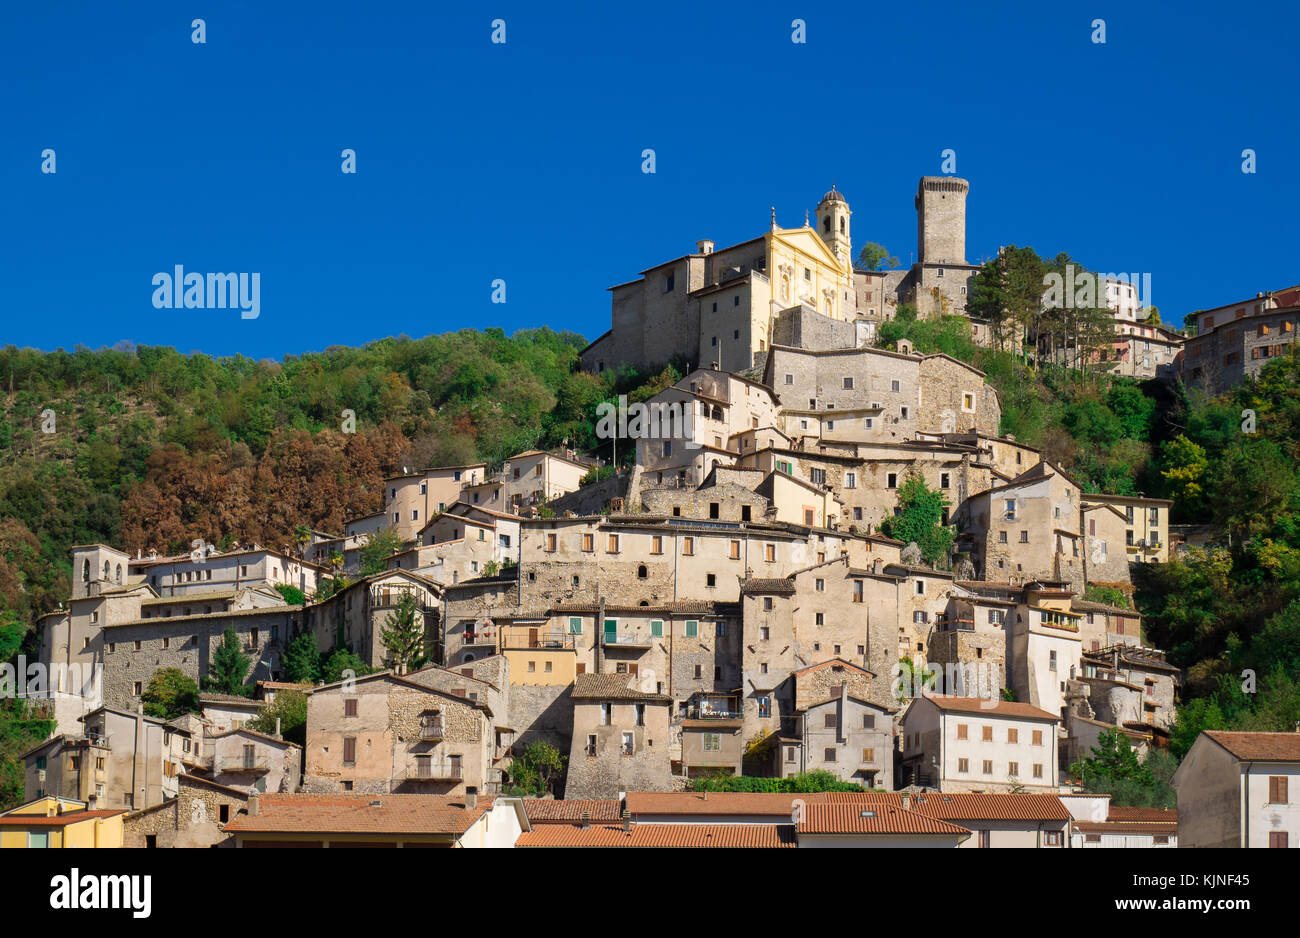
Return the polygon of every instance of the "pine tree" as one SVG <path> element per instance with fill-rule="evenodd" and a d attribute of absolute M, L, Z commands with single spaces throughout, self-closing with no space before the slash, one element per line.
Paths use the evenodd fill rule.
<path fill-rule="evenodd" d="M 240 648 L 238 637 L 233 626 L 226 629 L 221 643 L 214 653 L 207 682 L 208 688 L 223 693 L 241 696 L 248 696 L 243 682 L 248 673 L 251 660 Z"/>
<path fill-rule="evenodd" d="M 424 661 L 425 643 L 424 623 L 418 609 L 414 593 L 408 590 L 403 593 L 394 612 L 389 614 L 381 631 L 381 641 L 388 653 L 389 665 L 401 673 L 419 666 Z"/>
<path fill-rule="evenodd" d="M 321 678 L 321 657 L 315 633 L 309 629 L 295 636 L 286 650 L 283 661 L 287 680 L 298 683 L 314 683 Z"/>

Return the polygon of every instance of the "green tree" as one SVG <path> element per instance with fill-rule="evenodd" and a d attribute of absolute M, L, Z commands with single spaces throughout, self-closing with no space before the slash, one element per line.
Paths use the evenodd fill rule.
<path fill-rule="evenodd" d="M 507 794 L 519 796 L 534 797 L 551 793 L 555 781 L 563 770 L 565 759 L 557 747 L 546 741 L 534 741 L 527 746 L 521 754 L 513 760 L 508 770 Z"/>
<path fill-rule="evenodd" d="M 1069 766 L 1071 776 L 1081 780 L 1083 789 L 1090 793 L 1111 794 L 1111 804 L 1167 808 L 1176 806 L 1176 797 L 1169 782 L 1177 762 L 1163 754 L 1150 753 L 1145 763 L 1139 760 L 1123 731 L 1117 728 L 1099 733 L 1098 742 L 1088 757 Z"/>
<path fill-rule="evenodd" d="M 209 689 L 217 692 L 247 697 L 252 689 L 244 687 L 244 681 L 248 673 L 252 658 L 242 652 L 237 634 L 233 626 L 229 626 L 224 632 L 222 641 L 215 650 L 206 683 Z"/>
<path fill-rule="evenodd" d="M 955 538 L 953 528 L 943 523 L 943 514 L 948 502 L 940 492 L 931 490 L 918 472 L 910 472 L 898 490 L 896 514 L 883 520 L 880 526 L 881 532 L 887 536 L 906 543 L 916 542 L 926 562 L 932 565 L 947 557 Z"/>
<path fill-rule="evenodd" d="M 366 543 L 359 548 L 360 575 L 364 577 L 383 572 L 386 568 L 388 559 L 402 544 L 402 539 L 396 530 L 390 527 L 385 527 L 375 532 Z"/>
<path fill-rule="evenodd" d="M 306 629 L 293 638 L 286 649 L 283 660 L 285 675 L 288 681 L 296 683 L 316 683 L 321 677 L 322 663 L 316 635 L 312 630 Z"/>
<path fill-rule="evenodd" d="M 308 699 L 305 694 L 290 690 L 282 690 L 275 694 L 274 700 L 249 721 L 248 726 L 255 731 L 271 735 L 277 733 L 277 719 L 279 722 L 279 732 L 282 738 L 302 746 L 306 745 L 306 732 Z"/>
<path fill-rule="evenodd" d="M 305 594 L 298 588 L 289 584 L 275 584 L 275 588 L 289 605 L 304 605 L 305 601 Z"/>
<path fill-rule="evenodd" d="M 882 264 L 888 268 L 896 268 L 899 264 L 899 258 L 891 256 L 885 247 L 875 242 L 867 242 L 861 249 L 855 264 L 856 269 L 863 271 L 876 271 L 880 269 Z"/>
<path fill-rule="evenodd" d="M 335 647 L 326 658 L 322 665 L 321 680 L 327 684 L 336 683 L 343 680 L 347 676 L 346 672 L 351 672 L 353 677 L 357 677 L 372 673 L 375 669 L 369 666 L 357 655 L 345 647 Z"/>
<path fill-rule="evenodd" d="M 425 625 L 413 590 L 406 590 L 402 594 L 394 611 L 386 616 L 385 623 L 381 630 L 381 641 L 387 652 L 387 663 L 401 674 L 417 668 L 424 662 L 426 650 Z"/>
<path fill-rule="evenodd" d="M 1190 507 L 1198 505 L 1204 492 L 1204 477 L 1209 465 L 1205 449 L 1184 435 L 1180 434 L 1173 439 L 1165 442 L 1161 448 L 1160 460 L 1161 468 L 1160 473 L 1166 484 L 1166 490 L 1174 500 Z"/>
<path fill-rule="evenodd" d="M 198 684 L 178 668 L 171 667 L 157 670 L 141 695 L 146 715 L 169 721 L 187 713 L 196 713 L 201 710 Z"/>

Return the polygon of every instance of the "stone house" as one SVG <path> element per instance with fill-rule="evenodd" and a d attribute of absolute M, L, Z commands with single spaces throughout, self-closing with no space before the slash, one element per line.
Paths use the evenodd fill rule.
<path fill-rule="evenodd" d="M 309 694 L 303 790 L 314 792 L 422 792 L 453 795 L 494 790 L 500 783 L 499 759 L 505 755 L 505 746 L 500 746 L 486 688 L 467 677 L 459 687 L 438 688 L 386 671 L 353 680 L 315 687 Z M 423 680 L 437 683 L 427 674 Z"/>
<path fill-rule="evenodd" d="M 438 646 L 442 588 L 438 582 L 420 573 L 402 569 L 391 569 L 353 582 L 323 602 L 310 605 L 302 613 L 303 626 L 314 631 L 319 648 L 324 653 L 342 643 L 372 667 L 383 666 L 389 655 L 382 642 L 382 633 L 390 616 L 395 614 L 402 598 L 409 593 L 415 596 L 418 615 L 424 618 L 426 639 L 431 654 L 437 656 L 440 652 Z"/>
<path fill-rule="evenodd" d="M 432 468 L 386 479 L 384 485 L 384 517 L 380 527 L 392 528 L 403 542 L 415 540 L 421 528 L 437 514 L 459 499 L 463 488 L 480 483 L 486 477 L 487 465 L 481 463 L 462 466 Z"/>
<path fill-rule="evenodd" d="M 572 743 L 565 786 L 565 796 L 575 798 L 611 798 L 626 790 L 670 790 L 677 786 L 671 767 L 669 722 L 672 697 L 630 689 L 625 676 L 616 674 L 581 674 L 576 677 L 572 693 L 573 713 Z"/>
<path fill-rule="evenodd" d="M 879 697 L 876 674 L 839 659 L 831 659 L 793 673 L 795 726 L 793 734 L 780 736 L 774 749 L 774 771 L 779 778 L 800 772 L 827 771 L 842 780 L 889 791 L 894 788 L 894 707 L 887 697 Z"/>
<path fill-rule="evenodd" d="M 580 457 L 571 450 L 559 452 L 531 450 L 512 456 L 506 460 L 499 474 L 504 505 L 501 509 L 518 515 L 528 508 L 537 508 L 549 501 L 578 489 L 582 479 L 595 464 L 586 457 Z"/>
<path fill-rule="evenodd" d="M 205 551 L 161 557 L 155 553 L 130 560 L 128 566 L 129 579 L 147 584 L 158 597 L 185 597 L 212 591 L 256 587 L 272 590 L 277 586 L 293 586 L 309 596 L 316 592 L 320 577 L 328 569 L 281 551 L 263 548 L 256 544 L 246 548 L 236 547 L 222 553 L 207 545 Z"/>
<path fill-rule="evenodd" d="M 278 737 L 241 727 L 211 736 L 204 742 L 211 755 L 211 781 L 229 787 L 246 789 L 255 788 L 259 791 L 284 792 L 296 791 L 301 779 L 302 747 Z"/>
<path fill-rule="evenodd" d="M 1040 462 L 1009 483 L 997 486 L 972 497 L 969 518 L 970 526 L 962 533 L 961 544 L 971 550 L 976 568 L 984 579 L 1016 578 L 1021 581 L 1038 578 L 1067 580 L 1082 590 L 1085 569 L 1082 539 L 1078 530 L 1081 504 L 1081 488 L 1048 462 Z"/>
<path fill-rule="evenodd" d="M 219 784 L 204 778 L 183 773 L 178 778 L 178 797 L 127 815 L 124 819 L 124 846 L 142 848 L 191 848 L 234 847 L 234 837 L 225 832 L 226 825 L 246 808 L 249 790 Z"/>
<path fill-rule="evenodd" d="M 1083 616 L 1079 620 L 1081 648 L 1085 654 L 1115 645 L 1127 645 L 1140 646 L 1142 642 L 1142 621 L 1140 613 L 1133 610 L 1085 600 L 1075 597 L 1071 602 L 1071 610 Z"/>
<path fill-rule="evenodd" d="M 1125 515 L 1124 538 L 1124 551 L 1130 562 L 1161 563 L 1168 561 L 1168 527 L 1169 515 L 1173 504 L 1171 500 L 1136 496 L 1097 494 L 1085 494 L 1080 497 L 1084 506 L 1097 505 L 1113 506 Z M 1120 553 L 1117 545 L 1113 552 Z"/>
<path fill-rule="evenodd" d="M 1080 624 L 1083 614 L 1071 610 L 1072 591 L 1045 584 L 1032 584 L 1025 588 L 1021 600 L 1007 621 L 1007 672 L 1009 685 L 1019 700 L 1064 717 L 1068 682 L 1077 676 L 1081 657 Z"/>

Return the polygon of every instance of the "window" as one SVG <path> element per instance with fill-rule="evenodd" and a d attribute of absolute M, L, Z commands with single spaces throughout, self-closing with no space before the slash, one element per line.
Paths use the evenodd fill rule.
<path fill-rule="evenodd" d="M 958 773 L 965 774 L 969 772 L 969 764 L 967 758 L 958 758 Z"/>
<path fill-rule="evenodd" d="M 716 583 L 716 574 L 712 573 L 708 573 L 706 576 L 706 586 L 709 588 L 715 588 L 717 584 Z"/>
<path fill-rule="evenodd" d="M 582 550 L 585 552 L 594 552 L 594 535 L 590 533 L 585 533 L 582 537 Z"/>
<path fill-rule="evenodd" d="M 770 697 L 766 696 L 760 696 L 756 698 L 757 713 L 759 718 L 771 718 L 771 706 Z"/>
<path fill-rule="evenodd" d="M 1040 763 L 1035 763 L 1033 766 L 1033 777 L 1041 779 L 1043 776 L 1043 765 Z"/>
<path fill-rule="evenodd" d="M 620 750 L 622 755 L 634 755 L 634 734 L 631 732 L 623 732 Z"/>
<path fill-rule="evenodd" d="M 545 550 L 548 552 L 555 552 L 556 550 L 557 537 L 555 533 L 547 533 L 546 538 L 546 546 Z"/>
<path fill-rule="evenodd" d="M 982 767 L 982 774 L 989 775 L 993 774 L 993 760 L 983 760 Z"/>
<path fill-rule="evenodd" d="M 765 549 L 764 554 L 765 554 L 764 558 L 766 562 L 772 563 L 776 561 L 776 549 L 775 544 L 764 544 Z"/>
<path fill-rule="evenodd" d="M 662 535 L 654 535 L 652 537 L 651 554 L 654 555 L 662 554 Z"/>
<path fill-rule="evenodd" d="M 687 536 L 682 538 L 682 554 L 685 556 L 692 556 L 694 553 L 694 538 L 690 536 Z"/>
<path fill-rule="evenodd" d="M 1288 804 L 1288 777 L 1284 776 L 1269 776 L 1269 804 Z"/>
<path fill-rule="evenodd" d="M 843 389 L 850 390 L 854 388 L 854 378 L 846 375 L 842 380 L 842 385 Z"/>
<path fill-rule="evenodd" d="M 1043 736 L 1041 730 L 1034 730 L 1032 733 L 1032 745 L 1037 746 L 1043 745 Z"/>
<path fill-rule="evenodd" d="M 1013 778 L 1018 777 L 1019 771 L 1018 762 L 1008 762 L 1008 776 Z"/>
<path fill-rule="evenodd" d="M 1044 842 L 1046 846 L 1062 846 L 1063 840 L 1063 833 L 1060 831 L 1044 831 Z"/>
<path fill-rule="evenodd" d="M 344 737 L 344 744 L 343 761 L 345 765 L 354 765 L 356 761 L 356 737 Z"/>
<path fill-rule="evenodd" d="M 1057 650 L 1049 650 L 1049 671 L 1057 671 Z"/>
<path fill-rule="evenodd" d="M 1029 532 L 1026 530 L 1020 530 L 1019 542 L 1026 545 L 1029 541 Z"/>
<path fill-rule="evenodd" d="M 837 716 L 832 713 L 824 714 L 824 728 L 829 729 L 838 729 L 838 723 Z"/>
<path fill-rule="evenodd" d="M 886 480 L 886 487 L 889 489 L 893 489 L 897 488 L 897 473 L 891 473 L 887 473 Z"/>
<path fill-rule="evenodd" d="M 720 734 L 716 733 L 705 733 L 703 736 L 703 751 L 708 752 L 717 752 L 721 750 L 720 739 Z"/>
<path fill-rule="evenodd" d="M 358 717 L 358 698 L 349 698 L 344 701 L 345 706 L 344 711 L 344 717 Z"/>
<path fill-rule="evenodd" d="M 607 548 L 607 553 L 619 553 L 619 535 L 615 534 L 608 535 Z"/>
<path fill-rule="evenodd" d="M 664 285 L 664 293 L 673 292 L 675 284 L 675 273 L 670 272 L 665 276 Z"/>
<path fill-rule="evenodd" d="M 982 741 L 993 741 L 993 727 L 990 725 L 986 725 L 982 727 Z"/>
<path fill-rule="evenodd" d="M 895 392 L 895 393 L 900 391 L 900 382 L 897 380 L 891 380 L 891 392 Z"/>
<path fill-rule="evenodd" d="M 1007 742 L 1013 744 L 1018 743 L 1018 728 L 1008 728 L 1007 733 Z"/>
<path fill-rule="evenodd" d="M 1288 832 L 1269 831 L 1269 848 L 1288 848 Z"/>
<path fill-rule="evenodd" d="M 694 638 L 698 636 L 698 620 L 687 620 L 685 623 L 685 634 L 687 638 Z"/>
<path fill-rule="evenodd" d="M 729 545 L 730 549 L 730 559 L 740 559 L 740 552 L 741 544 L 739 540 L 735 540 L 731 540 Z"/>
<path fill-rule="evenodd" d="M 959 723 L 957 726 L 957 740 L 968 740 L 968 725 Z"/>
<path fill-rule="evenodd" d="M 569 634 L 582 634 L 582 617 L 572 616 L 569 619 Z"/>
<path fill-rule="evenodd" d="M 815 615 L 815 623 L 818 627 L 824 625 L 824 613 L 818 611 Z"/>

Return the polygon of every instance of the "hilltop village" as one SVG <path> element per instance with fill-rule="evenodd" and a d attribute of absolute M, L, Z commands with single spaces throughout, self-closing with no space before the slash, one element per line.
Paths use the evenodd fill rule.
<path fill-rule="evenodd" d="M 855 271 L 848 200 L 832 187 L 808 220 L 724 249 L 702 239 L 695 251 L 612 288 L 612 327 L 581 354 L 588 371 L 686 358 L 694 367 L 646 403 L 683 416 L 619 443 L 636 449 L 632 469 L 602 477 L 596 459 L 569 450 L 520 452 L 503 463 L 424 468 L 386 480 L 383 510 L 284 550 L 252 545 L 168 555 L 95 544 L 73 548 L 74 587 L 65 607 L 39 620 L 40 662 L 52 677 L 43 697 L 57 732 L 24 755 L 28 807 L 0 818 L 5 837 L 42 817 L 137 846 L 387 843 L 475 846 L 814 846 L 831 844 L 965 846 L 1168 846 L 1236 842 L 1238 831 L 1205 830 L 1170 810 L 1123 808 L 1081 791 L 1068 768 L 1116 732 L 1140 755 L 1166 745 L 1182 678 L 1160 649 L 1147 646 L 1139 613 L 1088 595 L 1132 595 L 1131 566 L 1169 560 L 1169 500 L 1089 492 L 1038 450 L 999 432 L 1003 405 L 982 372 L 952 357 L 872 344 L 902 302 L 927 315 L 962 313 L 976 269 L 965 257 L 966 180 L 925 176 L 917 187 L 918 261 L 904 271 Z M 169 721 L 144 715 L 145 688 L 162 668 L 204 681 L 231 635 L 249 662 L 250 696 L 203 692 L 199 711 Z M 1300 765 L 1300 734 L 1207 733 L 1194 747 L 1199 798 L 1246 762 Z M 1131 374 L 1154 376 L 1181 367 L 1182 336 L 1146 334 L 1117 291 L 1115 332 Z M 937 557 L 886 533 L 917 489 L 940 495 L 952 546 Z M 286 658 L 291 642 L 307 633 L 321 650 L 345 647 L 371 670 L 328 683 L 291 683 Z M 823 772 L 863 790 L 798 795 L 692 791 L 696 782 L 728 775 L 780 779 Z M 536 741 L 555 746 L 565 762 L 545 799 L 510 796 L 512 764 Z M 285 690 L 307 696 L 305 743 L 248 725 Z M 418 668 L 395 656 L 390 634 L 400 610 L 412 610 L 424 633 Z M 382 531 L 397 539 L 384 571 L 361 576 L 361 552 Z M 1133 342 L 1160 346 L 1144 358 Z"/>

